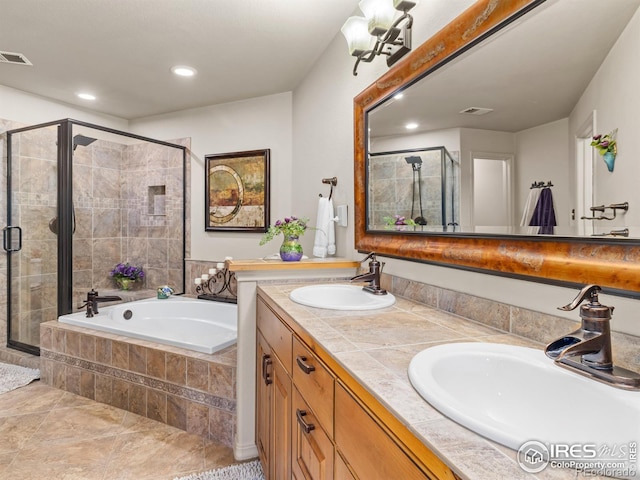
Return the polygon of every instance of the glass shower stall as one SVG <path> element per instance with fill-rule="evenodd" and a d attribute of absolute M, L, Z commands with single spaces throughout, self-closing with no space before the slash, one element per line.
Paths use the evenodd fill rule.
<path fill-rule="evenodd" d="M 3 247 L 6 252 L 7 290 L 7 343 L 9 347 L 39 355 L 39 324 L 80 309 L 90 289 L 95 289 L 102 295 L 117 295 L 116 286 L 109 272 L 120 262 L 143 267 L 145 277 L 131 294 L 136 298 L 153 297 L 158 286 L 169 285 L 178 293 L 184 293 L 186 166 L 186 147 L 69 119 L 7 131 L 7 165 L 6 226 L 3 230 Z"/>

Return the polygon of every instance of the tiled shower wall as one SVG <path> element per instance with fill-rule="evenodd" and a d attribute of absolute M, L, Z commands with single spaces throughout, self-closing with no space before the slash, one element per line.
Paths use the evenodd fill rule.
<path fill-rule="evenodd" d="M 73 250 L 74 288 L 73 305 L 80 305 L 91 288 L 106 290 L 115 288 L 109 272 L 116 263 L 126 261 L 143 266 L 147 279 L 137 287 L 153 289 L 160 285 L 182 286 L 182 240 L 183 210 L 189 203 L 182 198 L 183 179 L 182 150 L 146 142 L 124 145 L 99 139 L 88 147 L 78 146 L 74 153 L 74 185 L 75 229 Z M 23 249 L 14 258 L 12 268 L 14 299 L 12 333 L 13 339 L 32 345 L 39 345 L 39 324 L 57 318 L 57 237 L 49 228 L 50 221 L 56 217 L 57 193 L 56 167 L 57 149 L 57 126 L 14 134 L 13 203 L 12 223 L 23 228 Z M 26 126 L 12 121 L 0 119 L 0 143 L 3 151 L 2 186 L 6 186 L 6 131 Z M 0 345 L 6 345 L 6 319 L 7 295 L 0 295 Z M 6 292 L 7 268 L 5 255 L 0 255 L 0 290 Z M 6 226 L 6 191 L 0 191 L 0 221 Z M 0 359 L 20 363 L 14 352 L 0 347 Z M 189 147 L 189 139 L 172 142 Z"/>
<path fill-rule="evenodd" d="M 90 288 L 104 290 L 114 288 L 109 272 L 119 262 L 127 262 L 144 267 L 145 277 L 136 287 L 154 289 L 160 285 L 182 286 L 183 250 L 182 235 L 184 202 L 182 194 L 183 184 L 182 151 L 161 145 L 143 143 L 126 146 L 100 140 L 87 147 L 78 147 L 74 156 L 74 201 L 76 205 L 77 228 L 74 240 L 74 298 L 80 303 Z"/>

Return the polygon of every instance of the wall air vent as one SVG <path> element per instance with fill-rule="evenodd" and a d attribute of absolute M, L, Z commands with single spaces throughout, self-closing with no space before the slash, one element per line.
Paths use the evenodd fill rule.
<path fill-rule="evenodd" d="M 479 116 L 480 115 L 484 115 L 493 111 L 493 109 L 489 108 L 473 107 L 469 107 L 459 112 L 460 114 L 475 115 Z"/>
<path fill-rule="evenodd" d="M 0 63 L 8 63 L 20 65 L 33 65 L 23 54 L 19 53 L 0 51 Z"/>

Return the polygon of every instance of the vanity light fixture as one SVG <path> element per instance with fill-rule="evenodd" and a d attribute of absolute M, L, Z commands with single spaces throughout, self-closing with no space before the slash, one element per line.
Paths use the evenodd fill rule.
<path fill-rule="evenodd" d="M 181 65 L 177 65 L 179 66 L 173 66 L 171 69 L 172 73 L 179 76 L 186 77 L 190 77 L 194 76 L 198 72 L 194 68 L 187 66 Z"/>
<path fill-rule="evenodd" d="M 413 18 L 408 12 L 417 4 L 417 0 L 360 0 L 359 6 L 365 17 L 352 16 L 348 18 L 341 30 L 347 41 L 350 54 L 357 58 L 353 71 L 353 76 L 357 75 L 357 69 L 360 62 L 371 62 L 377 55 L 387 55 L 387 65 L 391 66 L 411 50 L 411 30 Z M 394 20 L 397 12 L 402 12 L 401 16 Z"/>

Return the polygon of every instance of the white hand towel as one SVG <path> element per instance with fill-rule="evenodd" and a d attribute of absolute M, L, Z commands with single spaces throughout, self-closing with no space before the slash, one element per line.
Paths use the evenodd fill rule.
<path fill-rule="evenodd" d="M 316 232 L 313 251 L 313 256 L 323 258 L 329 255 L 335 254 L 335 235 L 334 224 L 333 205 L 331 200 L 325 197 L 319 197 L 316 227 Z"/>

